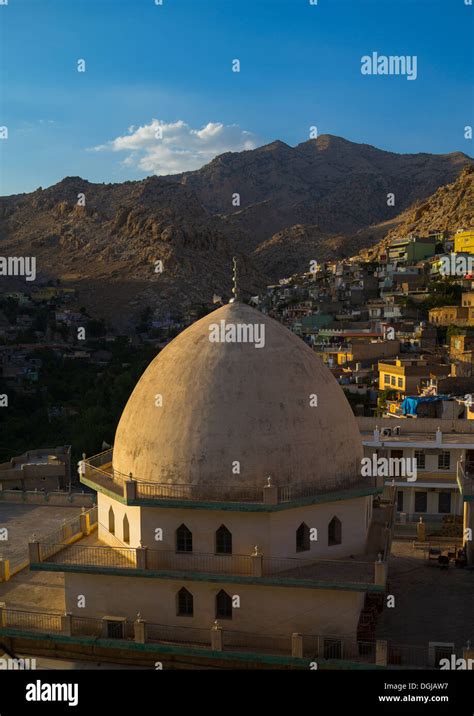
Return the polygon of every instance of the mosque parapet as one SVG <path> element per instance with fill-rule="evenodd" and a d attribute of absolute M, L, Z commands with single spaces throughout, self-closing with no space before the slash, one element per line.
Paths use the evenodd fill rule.
<path fill-rule="evenodd" d="M 281 505 L 341 492 L 359 495 L 374 494 L 383 490 L 383 482 L 375 478 L 347 476 L 326 478 L 323 485 L 313 482 L 300 482 L 293 480 L 288 484 L 278 484 L 274 478 L 262 479 L 262 487 L 242 486 L 221 482 L 217 484 L 181 484 L 174 482 L 173 484 L 143 481 L 131 474 L 126 475 L 113 468 L 113 448 L 84 460 L 84 470 L 80 481 L 98 491 L 122 497 L 127 504 L 168 501 L 227 503 L 245 503 L 265 505 Z"/>

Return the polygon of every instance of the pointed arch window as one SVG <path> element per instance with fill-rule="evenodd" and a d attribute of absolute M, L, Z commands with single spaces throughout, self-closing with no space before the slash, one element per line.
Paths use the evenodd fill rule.
<path fill-rule="evenodd" d="M 216 532 L 216 554 L 232 554 L 232 533 L 224 526 L 226 525 L 221 525 Z"/>
<path fill-rule="evenodd" d="M 108 530 L 113 536 L 115 533 L 115 517 L 114 512 L 112 506 L 110 506 L 108 514 Z"/>
<path fill-rule="evenodd" d="M 328 546 L 338 545 L 342 543 L 342 523 L 335 515 L 330 522 L 328 526 Z"/>
<path fill-rule="evenodd" d="M 310 550 L 310 530 L 308 526 L 303 522 L 298 528 L 296 532 L 296 552 L 306 551 Z"/>
<path fill-rule="evenodd" d="M 183 587 L 177 594 L 177 616 L 193 616 L 194 610 L 194 599 L 192 593 Z"/>
<path fill-rule="evenodd" d="M 232 619 L 232 597 L 222 590 L 216 595 L 216 607 L 215 614 L 217 619 Z"/>
<path fill-rule="evenodd" d="M 183 524 L 181 524 L 176 531 L 176 552 L 192 552 L 192 532 Z"/>
<path fill-rule="evenodd" d="M 125 513 L 123 520 L 123 542 L 127 544 L 131 543 L 130 542 L 130 530 L 128 518 L 126 514 Z"/>

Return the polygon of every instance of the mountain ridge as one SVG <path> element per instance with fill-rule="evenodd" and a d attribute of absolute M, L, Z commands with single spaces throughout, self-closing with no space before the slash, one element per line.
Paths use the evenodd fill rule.
<path fill-rule="evenodd" d="M 378 240 L 376 227 L 393 222 L 416 202 L 424 202 L 441 187 L 456 181 L 465 166 L 473 166 L 473 160 L 460 151 L 444 155 L 393 153 L 331 135 L 323 135 L 293 147 L 277 140 L 257 149 L 220 155 L 198 170 L 175 175 L 146 177 L 140 180 L 117 183 L 95 183 L 76 176 L 66 177 L 52 186 L 29 193 L 0 197 L 0 253 L 7 255 L 37 254 L 39 279 L 58 278 L 78 288 L 80 304 L 101 313 L 113 323 L 130 323 L 144 304 L 166 311 L 212 301 L 214 293 L 230 298 L 232 255 L 240 256 L 242 288 L 247 295 L 255 293 L 267 283 L 299 270 L 307 270 L 306 260 L 350 255 Z M 152 269 L 161 260 L 165 269 L 159 276 Z M 387 194 L 395 194 L 395 207 L 387 205 Z M 78 195 L 85 194 L 85 206 L 80 203 Z M 240 195 L 240 205 L 235 205 L 236 194 Z"/>

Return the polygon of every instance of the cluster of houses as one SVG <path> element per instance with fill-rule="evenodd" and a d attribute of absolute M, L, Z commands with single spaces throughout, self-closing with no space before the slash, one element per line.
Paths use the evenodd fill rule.
<path fill-rule="evenodd" d="M 423 520 L 438 522 L 441 529 L 455 529 L 460 535 L 465 499 L 474 470 L 474 275 L 469 272 L 474 257 L 474 230 L 462 230 L 448 238 L 445 232 L 433 232 L 426 236 L 410 235 L 393 241 L 381 249 L 369 250 L 349 259 L 322 263 L 313 271 L 286 279 L 267 287 L 266 294 L 253 299 L 264 312 L 279 320 L 308 343 L 329 368 L 344 389 L 358 420 L 366 456 L 384 456 L 389 459 L 416 460 L 417 478 L 411 481 L 401 474 L 386 483 L 396 485 L 398 518 L 408 523 Z M 438 296 L 460 295 L 456 305 L 432 305 L 436 287 Z M 448 297 L 438 303 L 449 303 Z"/>

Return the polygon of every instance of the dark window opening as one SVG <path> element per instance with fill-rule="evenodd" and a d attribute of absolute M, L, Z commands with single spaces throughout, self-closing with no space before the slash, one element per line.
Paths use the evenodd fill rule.
<path fill-rule="evenodd" d="M 216 554 L 232 554 L 232 535 L 230 531 L 222 524 L 216 532 Z"/>
<path fill-rule="evenodd" d="M 451 511 L 451 492 L 440 492 L 438 495 L 438 512 L 440 513 L 449 514 Z"/>
<path fill-rule="evenodd" d="M 185 588 L 181 588 L 177 595 L 177 616 L 193 616 L 193 595 Z"/>
<path fill-rule="evenodd" d="M 192 552 L 192 532 L 183 524 L 176 530 L 176 552 Z"/>
<path fill-rule="evenodd" d="M 296 532 L 296 552 L 306 551 L 310 550 L 310 530 L 308 526 L 303 522 L 298 528 Z"/>
<path fill-rule="evenodd" d="M 110 506 L 108 516 L 108 524 L 109 522 L 108 530 L 111 534 L 115 534 L 115 519 L 114 512 L 112 506 Z"/>
<path fill-rule="evenodd" d="M 216 595 L 216 618 L 225 619 L 232 619 L 232 599 L 223 589 Z"/>
<path fill-rule="evenodd" d="M 342 543 L 342 524 L 340 520 L 335 516 L 330 522 L 328 526 L 328 546 L 338 545 Z"/>
<path fill-rule="evenodd" d="M 415 492 L 415 512 L 423 513 L 427 511 L 427 492 Z"/>
<path fill-rule="evenodd" d="M 404 508 L 404 494 L 402 490 L 398 490 L 397 493 L 397 511 L 399 512 L 403 512 Z"/>

